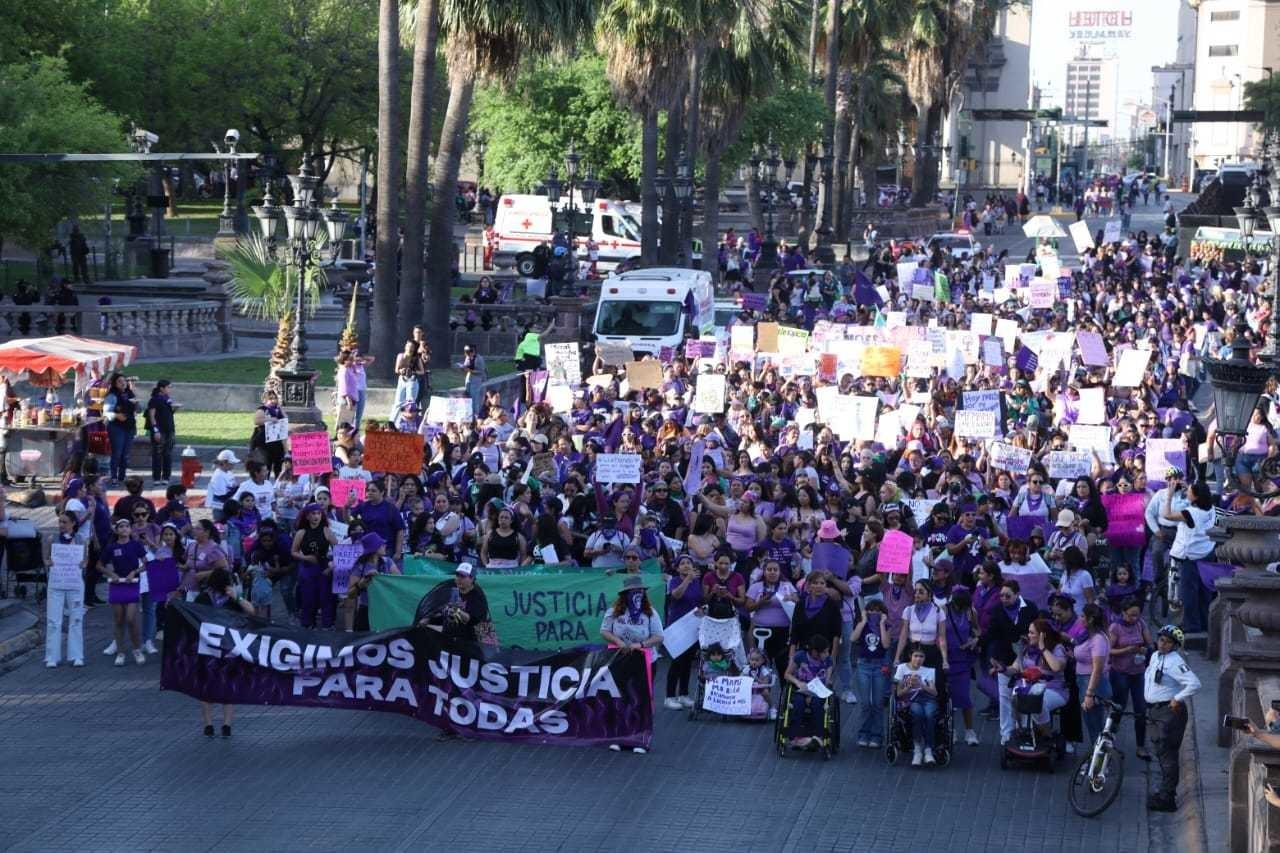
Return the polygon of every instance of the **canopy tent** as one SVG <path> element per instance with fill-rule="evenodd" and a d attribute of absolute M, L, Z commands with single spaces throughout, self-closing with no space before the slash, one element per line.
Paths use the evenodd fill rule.
<path fill-rule="evenodd" d="M 1067 231 L 1055 220 L 1051 216 L 1041 214 L 1033 216 L 1021 227 L 1025 236 L 1035 238 L 1064 238 L 1068 236 Z"/>
<path fill-rule="evenodd" d="M 0 374 L 10 382 L 27 381 L 40 387 L 51 387 L 63 383 L 68 372 L 74 371 L 77 386 L 81 385 L 85 377 L 98 376 L 130 364 L 137 356 L 137 347 L 69 335 L 61 335 L 44 338 L 11 340 L 0 345 Z"/>

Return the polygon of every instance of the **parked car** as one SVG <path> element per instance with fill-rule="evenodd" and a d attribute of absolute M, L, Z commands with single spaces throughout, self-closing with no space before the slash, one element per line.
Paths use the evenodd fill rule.
<path fill-rule="evenodd" d="M 927 251 L 931 254 L 935 249 L 940 249 L 956 259 L 966 260 L 979 252 L 982 248 L 981 243 L 974 238 L 970 232 L 946 232 L 933 234 L 926 242 Z"/>

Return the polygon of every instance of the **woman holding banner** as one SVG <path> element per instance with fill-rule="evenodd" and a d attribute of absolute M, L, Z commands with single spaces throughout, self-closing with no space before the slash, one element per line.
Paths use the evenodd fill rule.
<path fill-rule="evenodd" d="M 329 552 L 337 542 L 336 536 L 329 527 L 322 506 L 316 502 L 304 507 L 292 544 L 291 553 L 298 566 L 297 594 L 300 625 L 305 628 L 315 627 L 317 610 L 321 611 L 321 626 L 326 629 L 333 628 L 336 609 L 336 602 L 330 588 L 331 567 L 329 561 Z"/>
<path fill-rule="evenodd" d="M 207 589 L 196 598 L 195 603 L 215 607 L 250 616 L 254 615 L 254 608 L 248 600 L 239 597 L 229 572 L 224 568 L 214 569 L 209 578 Z M 214 738 L 214 729 L 212 721 L 213 703 L 201 701 L 201 715 L 204 736 L 208 738 Z M 233 704 L 222 704 L 221 734 L 222 738 L 230 738 L 234 709 Z"/>
<path fill-rule="evenodd" d="M 629 575 L 624 579 L 622 587 L 611 608 L 603 618 L 600 631 L 601 635 L 610 645 L 618 648 L 622 654 L 639 652 L 659 646 L 662 642 L 662 622 L 648 598 L 643 577 L 639 575 Z M 648 751 L 643 747 L 637 746 L 631 750 L 637 754 L 644 754 Z M 621 745 L 613 744 L 609 748 L 614 751 L 621 751 Z"/>

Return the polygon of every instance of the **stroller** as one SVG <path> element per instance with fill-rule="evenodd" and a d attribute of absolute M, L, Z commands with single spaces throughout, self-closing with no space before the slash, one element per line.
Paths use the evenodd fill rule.
<path fill-rule="evenodd" d="M 822 754 L 824 760 L 828 760 L 839 751 L 841 719 L 840 714 L 841 704 L 837 695 L 833 692 L 822 701 L 821 731 L 817 739 L 816 747 Z M 783 758 L 791 747 L 790 740 L 791 716 L 793 712 L 792 701 L 796 688 L 789 682 L 783 682 L 784 686 L 775 723 L 774 737 L 778 755 Z"/>
<path fill-rule="evenodd" d="M 1039 679 L 1037 673 L 1031 672 L 1023 675 L 1013 689 L 1013 708 L 1016 715 L 1014 732 L 1003 748 L 1000 759 L 1001 769 L 1007 769 L 1015 763 L 1037 763 L 1048 773 L 1054 772 L 1055 764 L 1065 756 L 1065 743 L 1060 731 L 1060 711 L 1054 710 L 1050 716 L 1050 724 L 1054 731 L 1048 737 L 1037 732 L 1033 718 L 1044 710 L 1044 689 L 1035 690 Z"/>
<path fill-rule="evenodd" d="M 888 764 L 894 765 L 900 755 L 912 753 L 914 746 L 911 715 L 909 704 L 899 703 L 896 690 L 891 686 L 889 690 L 887 716 L 885 757 Z M 937 766 L 946 766 L 950 761 L 954 739 L 953 707 L 948 693 L 940 690 L 937 697 L 939 708 L 935 725 L 933 755 Z"/>
<path fill-rule="evenodd" d="M 707 659 L 707 650 L 714 645 L 718 645 L 723 651 L 731 666 L 731 674 L 736 675 L 745 669 L 747 661 L 739 622 L 735 615 L 727 618 L 714 618 L 706 616 L 699 620 L 698 636 L 699 654 L 697 665 L 697 682 L 694 688 L 693 705 L 689 710 L 689 720 L 697 720 L 701 713 L 712 713 L 704 711 L 702 707 L 706 690 L 706 678 L 702 668 Z M 753 715 L 751 719 L 764 719 Z"/>

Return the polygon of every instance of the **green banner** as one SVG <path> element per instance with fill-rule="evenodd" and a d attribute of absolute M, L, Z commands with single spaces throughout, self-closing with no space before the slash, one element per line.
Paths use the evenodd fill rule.
<path fill-rule="evenodd" d="M 557 565 L 553 566 L 533 565 L 516 570 L 478 570 L 476 581 L 485 594 L 501 646 L 535 650 L 555 650 L 604 642 L 599 633 L 601 621 L 622 587 L 624 573 L 605 574 L 603 569 Z M 403 575 L 377 575 L 368 589 L 370 626 L 373 631 L 391 630 L 411 625 L 421 598 L 440 582 L 453 579 L 456 564 L 432 558 L 407 557 Z M 642 572 L 651 603 L 660 615 L 664 610 L 665 578 L 656 559 L 642 562 Z"/>

